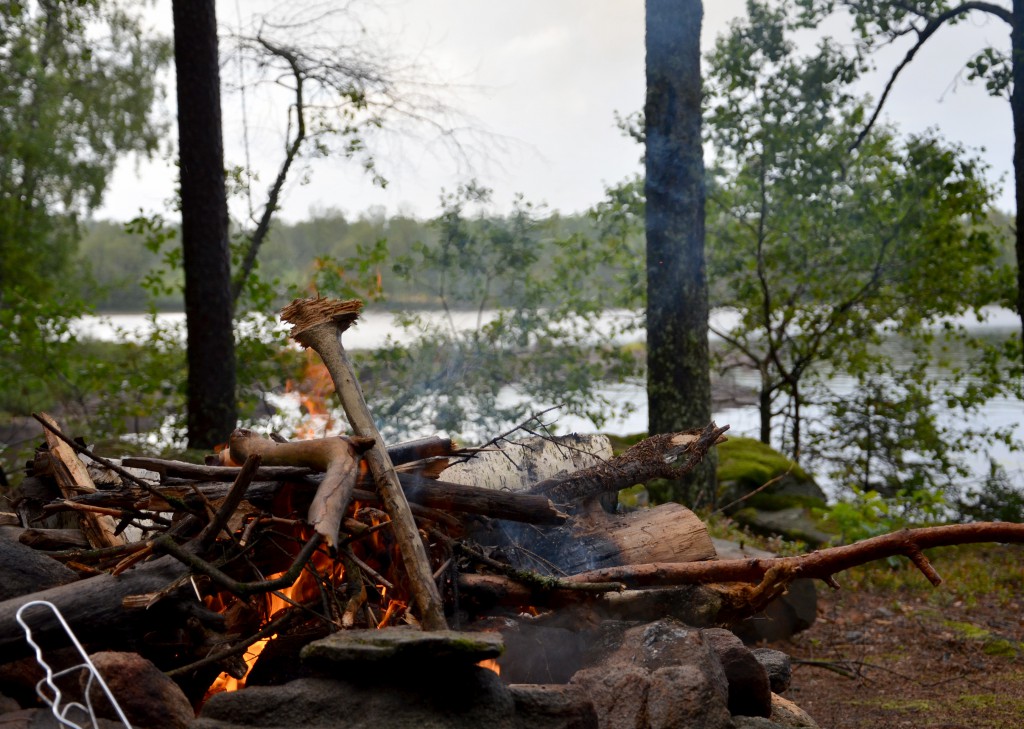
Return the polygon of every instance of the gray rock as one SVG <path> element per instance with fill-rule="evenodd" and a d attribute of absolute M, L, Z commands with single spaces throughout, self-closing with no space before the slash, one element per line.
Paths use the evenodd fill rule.
<path fill-rule="evenodd" d="M 193 724 L 194 729 L 234 729 L 243 727 L 269 729 L 334 729 L 342 724 L 348 729 L 463 729 L 469 727 L 485 727 L 489 729 L 516 729 L 512 695 L 494 672 L 475 666 L 440 671 L 429 662 L 419 665 L 420 675 L 397 675 L 391 683 L 382 682 L 379 676 L 356 679 L 305 678 L 275 687 L 251 687 L 235 692 L 216 694 L 204 706 L 200 719 Z"/>
<path fill-rule="evenodd" d="M 672 620 L 663 620 L 628 629 L 621 634 L 616 646 L 605 648 L 603 660 L 578 672 L 570 683 L 583 689 L 593 702 L 601 727 L 635 727 L 639 729 L 680 726 L 699 726 L 708 729 L 724 729 L 729 726 L 728 682 L 716 654 L 699 631 Z"/>
<path fill-rule="evenodd" d="M 752 655 L 765 669 L 768 674 L 771 690 L 775 694 L 783 694 L 789 687 L 792 675 L 792 662 L 790 656 L 783 652 L 768 648 L 758 648 L 751 651 Z"/>
<path fill-rule="evenodd" d="M 766 670 L 739 638 L 729 631 L 721 628 L 707 628 L 701 632 L 718 657 L 728 681 L 728 705 L 730 713 L 735 716 L 750 716 L 769 717 L 771 713 L 771 691 L 769 677 Z"/>
<path fill-rule="evenodd" d="M 482 660 L 496 658 L 502 654 L 503 646 L 501 634 L 492 632 L 424 631 L 412 628 L 393 627 L 380 630 L 354 630 L 340 631 L 306 646 L 300 653 L 304 664 L 320 673 L 331 673 L 352 671 L 363 672 L 372 666 L 374 671 L 388 671 L 403 666 L 445 665 L 450 664 L 472 665 Z"/>
<path fill-rule="evenodd" d="M 650 684 L 646 700 L 646 718 L 650 729 L 675 729 L 679 727 L 701 727 L 708 729 L 731 726 L 728 708 L 722 704 L 716 672 L 706 664 L 692 663 L 687 665 L 666 666 L 653 671 L 650 676 Z"/>
<path fill-rule="evenodd" d="M 798 506 L 772 511 L 744 509 L 734 514 L 733 518 L 758 533 L 772 535 L 779 535 L 791 540 L 798 540 L 806 542 L 813 546 L 819 546 L 830 541 L 835 536 L 819 528 L 817 521 L 806 508 Z"/>
<path fill-rule="evenodd" d="M 579 687 L 571 685 L 557 685 L 513 684 L 508 687 L 515 703 L 515 724 L 518 729 L 597 729 L 599 725 L 596 711 L 592 702 Z"/>

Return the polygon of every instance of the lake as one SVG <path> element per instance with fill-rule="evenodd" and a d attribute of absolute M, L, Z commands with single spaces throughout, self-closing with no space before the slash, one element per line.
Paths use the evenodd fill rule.
<path fill-rule="evenodd" d="M 143 314 L 116 314 L 84 318 L 76 322 L 73 329 L 77 336 L 111 341 L 143 338 L 152 325 Z M 391 312 L 368 310 L 362 315 L 356 325 L 344 334 L 346 347 L 353 350 L 379 348 L 390 338 L 405 343 L 411 338 L 403 329 L 394 325 Z M 612 419 L 601 428 L 605 432 L 623 435 L 642 432 L 647 429 L 646 395 L 643 382 L 607 386 L 603 391 L 614 403 L 635 405 L 636 409 L 630 414 Z M 965 426 L 1013 427 L 1016 441 L 1024 441 L 1024 404 L 1014 399 L 994 398 Z M 993 308 L 985 311 L 980 322 L 973 316 L 958 320 L 974 333 L 1005 334 L 1019 333 L 1020 321 L 1013 311 Z M 988 471 L 988 454 L 1018 481 L 1024 479 L 1024 454 L 1010 450 L 1006 445 L 996 444 L 989 453 L 974 453 L 970 465 L 979 476 Z M 758 437 L 759 421 L 756 405 L 722 408 L 713 414 L 717 423 L 731 425 L 730 434 Z M 594 427 L 588 420 L 564 415 L 556 421 L 559 432 L 592 431 Z M 282 409 L 284 421 L 293 421 L 299 417 L 299 402 L 288 396 L 274 396 L 273 403 Z M 449 323 L 457 328 L 468 329 L 477 326 L 478 316 L 475 312 L 454 312 Z M 712 326 L 727 331 L 736 321 L 735 311 L 719 310 L 712 313 Z M 162 324 L 184 326 L 184 313 L 164 313 L 157 317 Z M 607 315 L 607 326 L 633 314 L 614 310 Z M 434 323 L 445 322 L 445 314 L 433 311 L 421 314 Z M 838 389 L 852 389 L 853 381 L 839 378 L 832 383 Z M 756 387 L 756 378 L 751 374 L 741 379 L 741 384 Z M 274 328 L 284 342 L 287 335 L 287 326 L 279 324 Z M 643 341 L 641 332 L 623 338 L 623 341 Z M 483 320 L 487 321 L 494 315 L 484 311 Z M 543 407 L 534 405 L 536 411 Z"/>

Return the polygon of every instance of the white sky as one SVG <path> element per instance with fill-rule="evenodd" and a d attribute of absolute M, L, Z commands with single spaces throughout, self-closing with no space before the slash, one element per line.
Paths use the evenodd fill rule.
<path fill-rule="evenodd" d="M 437 154 L 437 148 L 412 140 L 382 152 L 377 165 L 390 183 L 385 191 L 374 187 L 358 165 L 342 160 L 321 160 L 308 167 L 308 184 L 299 184 L 295 175 L 283 199 L 282 216 L 291 221 L 308 218 L 313 211 L 336 207 L 352 217 L 375 205 L 428 218 L 437 213 L 439 193 L 475 176 L 494 191 L 499 208 L 506 209 L 515 192 L 566 213 L 584 210 L 601 199 L 604 188 L 639 170 L 640 146 L 622 136 L 615 123 L 615 112 L 626 114 L 641 109 L 644 93 L 644 4 L 642 0 L 517 0 L 513 2 L 484 2 L 469 0 L 388 0 L 365 21 L 391 40 L 392 46 L 459 86 L 457 105 L 482 129 L 495 136 L 486 153 L 473 161 L 472 169 Z M 963 64 L 984 45 L 1008 47 L 1008 26 L 994 19 L 983 22 L 972 20 L 936 34 L 901 77 L 887 105 L 886 117 L 906 133 L 937 127 L 943 135 L 979 152 L 990 166 L 990 179 L 1003 182 L 998 206 L 1012 210 L 1012 132 L 1008 101 L 990 98 L 980 84 L 967 84 Z M 139 213 L 165 211 L 175 182 L 172 164 L 128 161 L 119 167 L 98 218 L 125 220 Z M 248 98 L 250 153 L 265 184 L 273 178 L 283 144 L 284 110 L 268 109 Z M 245 160 L 239 95 L 229 94 L 223 100 L 227 164 L 241 164 Z M 703 48 L 708 49 L 729 20 L 743 13 L 744 0 L 708 0 L 705 5 Z M 226 30 L 238 27 L 264 0 L 223 0 L 218 3 L 219 22 Z M 894 49 L 878 59 L 880 72 L 864 86 L 875 95 L 903 51 Z M 152 10 L 153 23 L 170 33 L 170 2 L 160 0 Z"/>

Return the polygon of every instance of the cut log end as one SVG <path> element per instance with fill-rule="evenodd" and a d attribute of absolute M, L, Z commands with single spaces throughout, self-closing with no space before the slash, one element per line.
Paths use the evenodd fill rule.
<path fill-rule="evenodd" d="M 290 336 L 304 347 L 310 346 L 303 335 L 315 327 L 326 324 L 334 325 L 340 333 L 346 330 L 358 318 L 364 302 L 355 299 L 344 300 L 316 297 L 315 298 L 295 299 L 281 310 L 281 318 L 292 325 Z"/>

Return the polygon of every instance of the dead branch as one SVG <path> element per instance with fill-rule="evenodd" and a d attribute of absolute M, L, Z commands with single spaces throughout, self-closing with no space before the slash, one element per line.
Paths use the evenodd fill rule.
<path fill-rule="evenodd" d="M 63 439 L 57 436 L 59 429 L 56 423 L 49 415 L 43 413 L 35 416 L 46 428 L 44 432 L 52 463 L 53 471 L 57 484 L 65 498 L 70 498 L 81 492 L 95 492 L 96 488 L 84 465 L 75 452 Z M 96 549 L 121 545 L 125 542 L 117 533 L 117 523 L 110 515 L 82 509 L 79 513 L 79 524 L 90 544 Z"/>
<path fill-rule="evenodd" d="M 899 555 L 907 555 L 935 586 L 942 581 L 921 551 L 936 547 L 985 542 L 1024 543 L 1024 524 L 1000 522 L 983 522 L 902 530 L 847 545 L 823 549 L 807 554 L 789 557 L 711 561 L 692 563 L 656 563 L 607 568 L 578 574 L 567 579 L 585 582 L 602 581 L 620 581 L 632 587 L 659 585 L 735 582 L 760 583 L 773 571 L 777 580 L 784 580 L 786 584 L 797 578 L 813 578 L 827 580 L 838 572 L 873 561 Z"/>
<path fill-rule="evenodd" d="M 712 422 L 702 430 L 693 430 L 682 433 L 655 435 L 633 446 L 619 456 L 601 464 L 574 472 L 563 478 L 545 480 L 531 488 L 530 492 L 547 496 L 557 504 L 589 498 L 606 492 L 619 490 L 655 478 L 679 479 L 694 469 L 701 461 L 712 446 L 725 440 L 723 434 L 729 429 L 729 425 L 719 428 Z"/>
<path fill-rule="evenodd" d="M 383 443 L 341 341 L 342 334 L 357 317 L 362 305 L 360 301 L 343 301 L 316 298 L 294 301 L 282 310 L 281 317 L 293 325 L 291 337 L 304 347 L 315 349 L 327 368 L 352 429 L 357 435 L 373 439 L 373 445 L 364 455 L 391 520 L 394 533 L 410 583 L 410 589 L 419 611 L 423 627 L 428 630 L 447 630 L 440 593 L 432 578 L 432 572 L 426 551 L 393 465 Z"/>
<path fill-rule="evenodd" d="M 372 440 L 362 437 L 340 437 L 280 443 L 261 437 L 249 430 L 236 429 L 229 438 L 231 457 L 240 463 L 253 455 L 258 455 L 269 465 L 305 466 L 324 472 L 324 478 L 318 487 L 309 511 L 308 520 L 311 526 L 326 539 L 329 546 L 337 545 L 339 527 L 349 504 L 359 473 L 359 455 L 372 445 Z"/>

